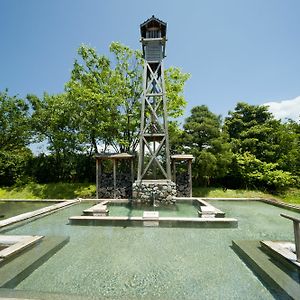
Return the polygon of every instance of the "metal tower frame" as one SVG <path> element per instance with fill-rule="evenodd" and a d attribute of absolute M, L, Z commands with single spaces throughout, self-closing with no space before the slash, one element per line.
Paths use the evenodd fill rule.
<path fill-rule="evenodd" d="M 167 115 L 167 107 L 166 90 L 165 86 L 163 58 L 165 57 L 166 29 L 166 24 L 153 16 L 142 24 L 141 27 L 144 63 L 143 84 L 143 90 L 141 108 L 141 121 L 139 147 L 139 155 L 137 181 L 143 180 L 152 167 L 155 177 L 156 169 L 160 170 L 163 178 L 157 178 L 171 180 L 171 169 L 169 143 Z M 145 162 L 145 156 L 146 150 L 150 157 L 149 162 Z"/>

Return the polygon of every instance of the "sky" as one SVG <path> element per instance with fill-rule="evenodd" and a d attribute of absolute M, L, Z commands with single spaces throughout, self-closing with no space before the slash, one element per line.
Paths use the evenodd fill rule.
<path fill-rule="evenodd" d="M 175 66 L 192 75 L 185 87 L 185 97 L 188 103 L 185 118 L 193 106 L 205 104 L 214 113 L 226 117 L 229 111 L 233 111 L 238 101 L 242 101 L 255 105 L 268 104 L 275 116 L 282 119 L 293 118 L 298 121 L 300 112 L 300 0 L 294 0 L 162 0 L 158 1 L 114 0 L 0 0 L 0 92 L 7 88 L 10 94 L 25 97 L 29 92 L 40 96 L 45 92 L 52 94 L 63 92 L 65 83 L 69 80 L 77 49 L 83 43 L 96 48 L 99 54 L 109 55 L 109 46 L 112 41 L 118 41 L 135 49 L 141 48 L 139 25 L 153 15 L 168 23 L 165 67 Z"/>

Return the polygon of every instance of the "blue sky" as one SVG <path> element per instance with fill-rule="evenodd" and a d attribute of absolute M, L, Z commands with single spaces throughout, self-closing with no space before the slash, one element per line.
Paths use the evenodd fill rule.
<path fill-rule="evenodd" d="M 145 1 L 129 0 L 125 1 L 109 0 L 43 0 L 0 0 L 0 90 L 8 88 L 10 94 L 18 94 L 23 97 L 28 93 L 40 95 L 45 91 L 49 93 L 58 93 L 63 91 L 64 85 L 69 78 L 77 49 L 82 42 L 94 47 L 102 54 L 108 54 L 109 44 L 113 41 L 118 41 L 135 49 L 140 48 L 139 38 L 139 25 L 153 14 L 168 23 L 168 32 L 167 54 L 165 65 L 181 67 L 183 71 L 191 73 L 191 78 L 186 85 L 185 94 L 188 104 L 186 116 L 192 106 L 204 104 L 212 111 L 225 117 L 229 110 L 233 110 L 238 101 L 244 101 L 253 104 L 269 103 L 275 114 L 283 118 L 289 116 L 299 119 L 300 105 L 300 23 L 299 15 L 300 7 L 300 0 L 225 0 Z"/>

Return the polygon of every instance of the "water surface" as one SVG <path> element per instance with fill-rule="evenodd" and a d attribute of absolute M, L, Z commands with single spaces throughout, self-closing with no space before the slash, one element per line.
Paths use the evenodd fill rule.
<path fill-rule="evenodd" d="M 201 228 L 165 228 L 80 226 L 68 225 L 68 217 L 81 214 L 82 210 L 91 206 L 85 203 L 71 207 L 11 230 L 5 234 L 65 235 L 70 237 L 70 242 L 17 286 L 16 289 L 77 294 L 94 298 L 133 299 L 274 299 L 269 291 L 242 261 L 231 248 L 232 240 L 260 239 L 281 240 L 293 240 L 292 222 L 279 216 L 283 212 L 300 218 L 300 214 L 259 202 L 227 201 L 211 201 L 213 205 L 225 212 L 227 217 L 236 217 L 240 223 L 238 228 L 217 229 Z"/>

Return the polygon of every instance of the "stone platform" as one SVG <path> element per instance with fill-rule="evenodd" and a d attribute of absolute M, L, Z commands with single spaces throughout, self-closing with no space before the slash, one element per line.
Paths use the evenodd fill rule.
<path fill-rule="evenodd" d="M 242 240 L 238 241 L 232 241 L 232 248 L 246 264 L 263 282 L 267 287 L 272 289 L 272 292 L 276 295 L 276 299 L 299 299 L 300 291 L 299 277 L 295 275 L 295 271 L 291 269 L 286 267 L 286 264 L 282 264 L 281 260 L 274 259 L 269 251 L 265 251 L 265 248 L 260 247 L 262 246 L 261 241 L 251 240 Z"/>
<path fill-rule="evenodd" d="M 300 262 L 297 261 L 295 246 L 295 244 L 291 242 L 285 241 L 260 241 L 262 248 L 272 256 L 286 264 L 290 264 L 297 268 L 300 273 Z"/>
<path fill-rule="evenodd" d="M 155 203 L 160 204 L 160 203 L 167 204 L 172 204 L 176 202 L 175 198 L 176 196 L 176 184 L 170 180 L 144 180 L 140 181 L 135 181 L 133 185 L 133 199 L 138 202 L 145 203 L 153 203 L 155 206 Z"/>

